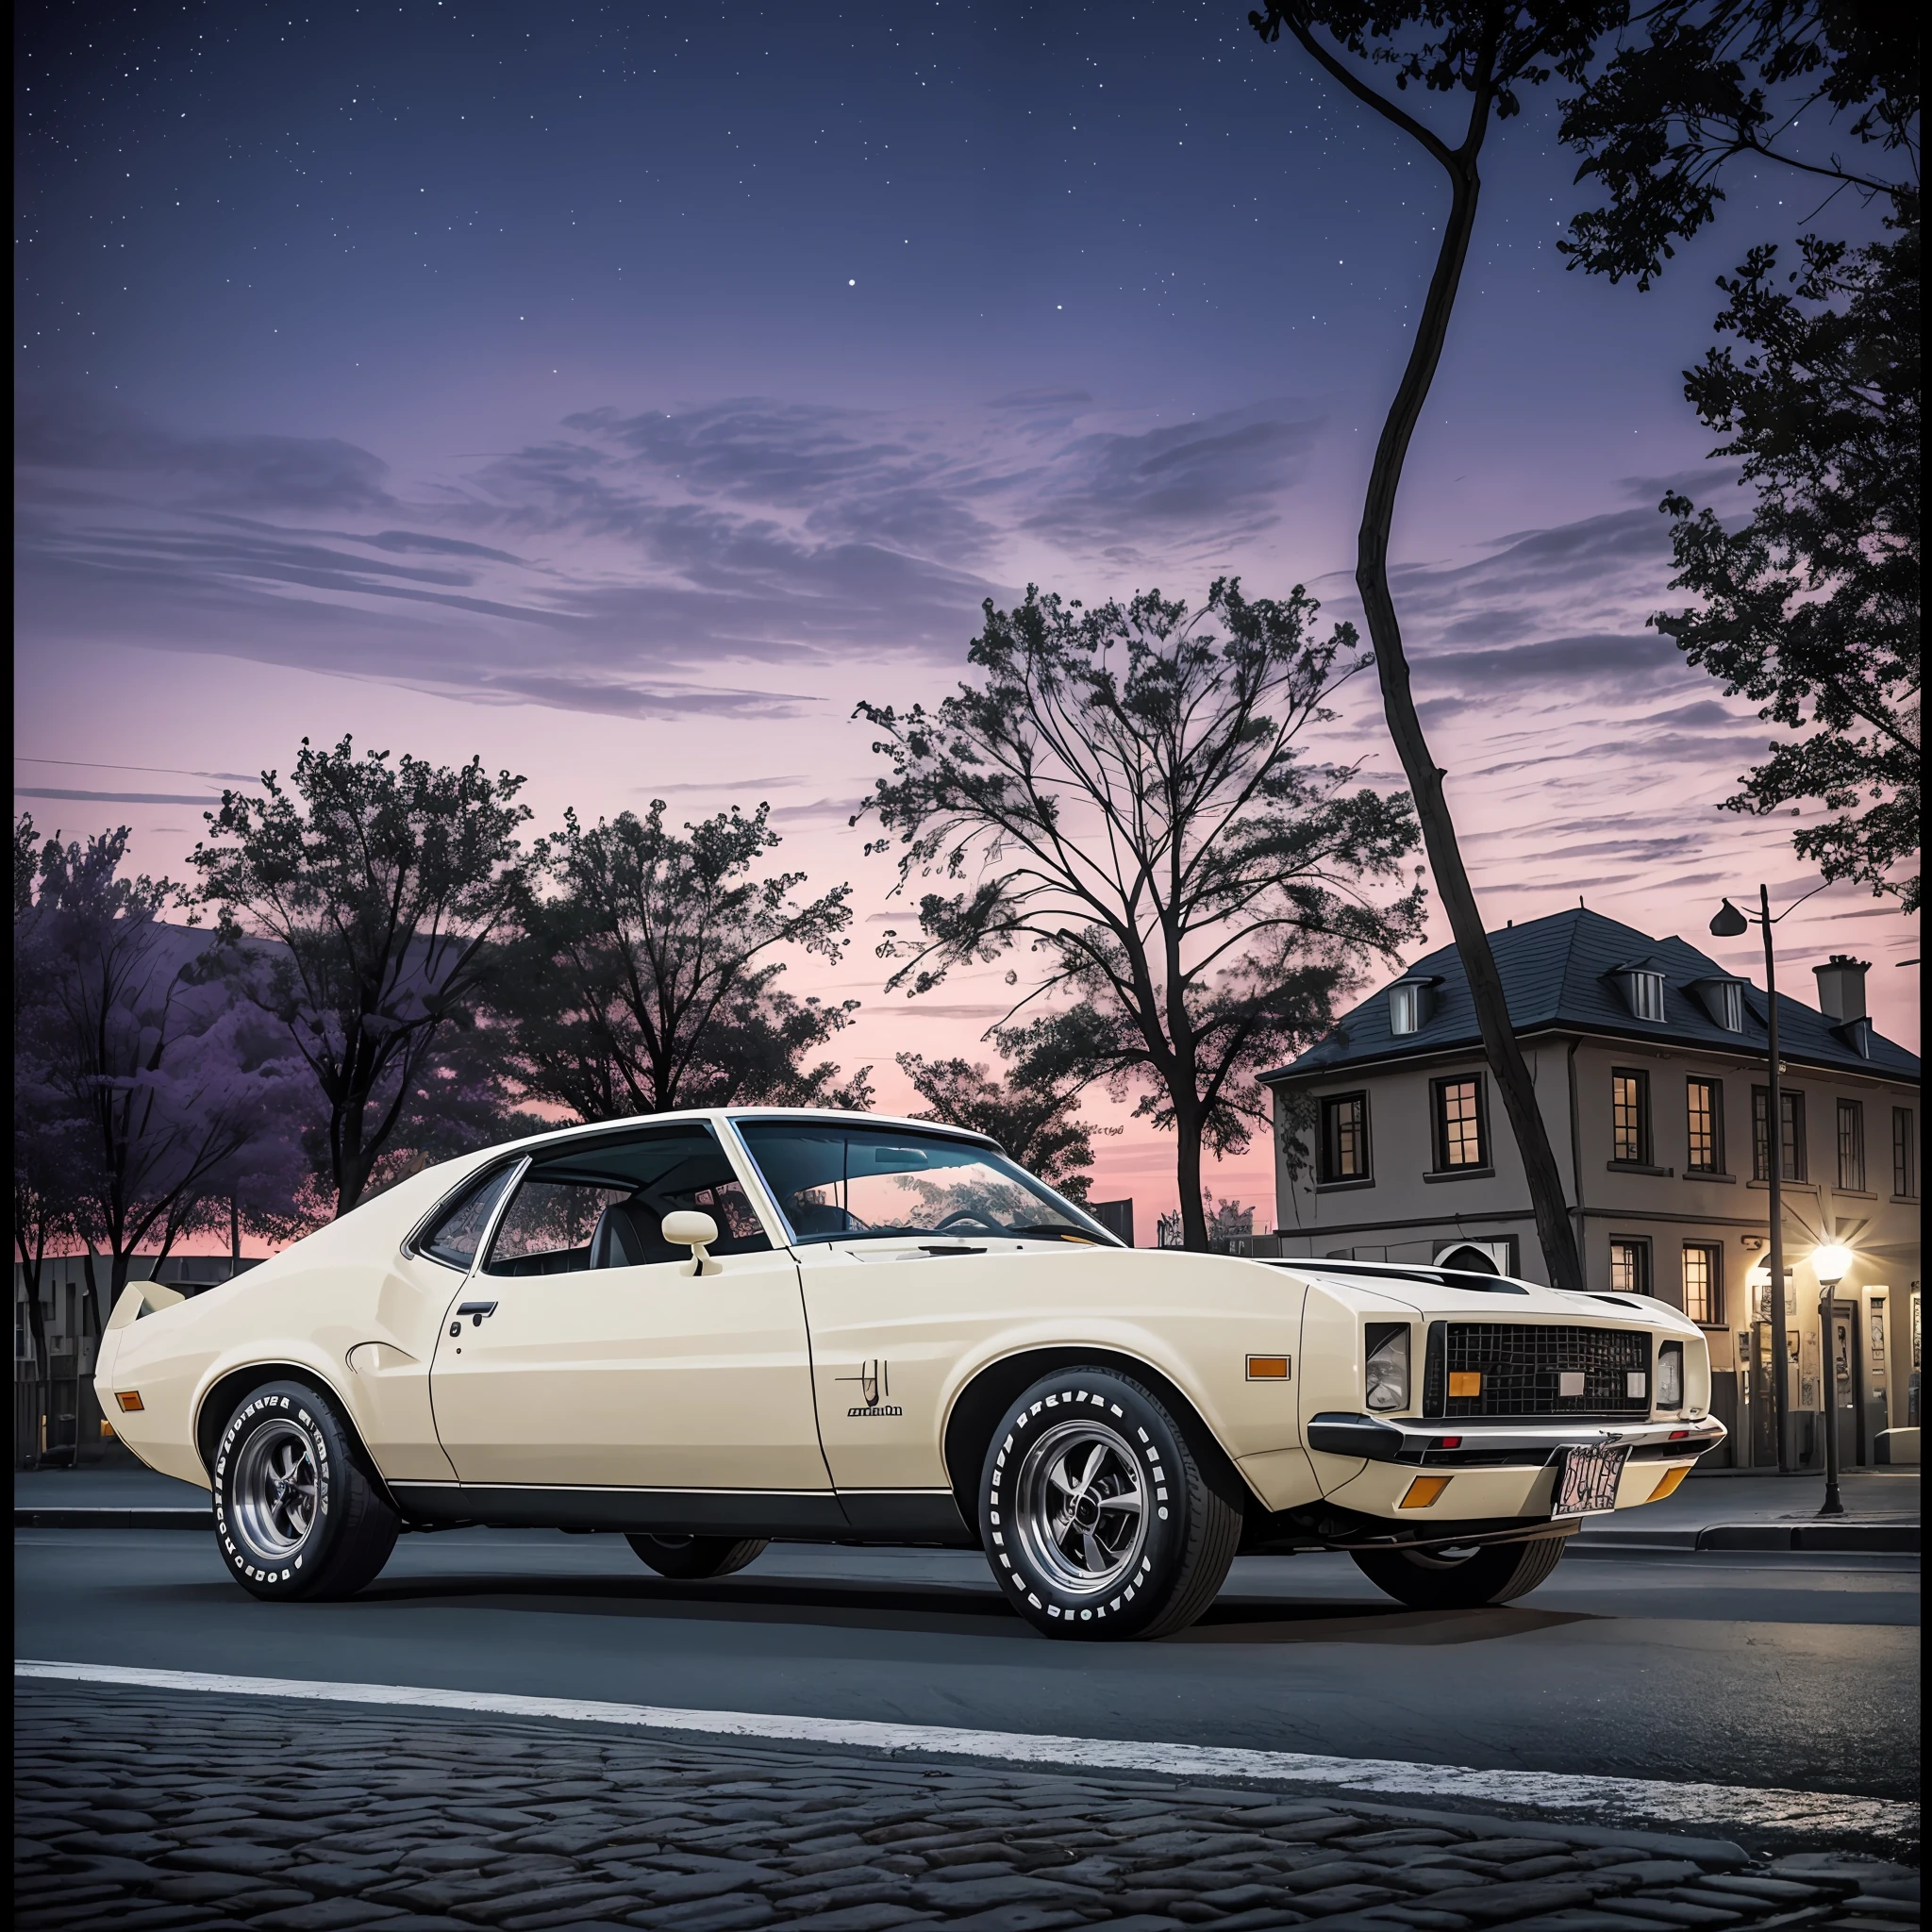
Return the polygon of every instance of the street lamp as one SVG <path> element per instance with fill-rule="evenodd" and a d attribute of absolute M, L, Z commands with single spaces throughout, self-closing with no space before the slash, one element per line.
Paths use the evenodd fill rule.
<path fill-rule="evenodd" d="M 1837 1365 L 1830 1311 L 1833 1293 L 1849 1270 L 1855 1257 L 1848 1248 L 1836 1242 L 1821 1245 L 1812 1256 L 1812 1265 L 1820 1285 L 1820 1306 L 1822 1378 L 1824 1404 L 1825 1493 L 1820 1516 L 1834 1516 L 1845 1513 L 1839 1488 L 1839 1407 L 1837 1391 Z"/>
<path fill-rule="evenodd" d="M 1768 1021 L 1767 1171 L 1769 1178 L 1769 1299 L 1772 1331 L 1771 1407 L 1778 1473 L 1789 1474 L 1787 1359 L 1788 1348 L 1785 1311 L 1781 1196 L 1783 1137 L 1776 996 L 1771 915 L 1767 886 L 1759 885 L 1760 908 L 1755 920 L 1763 931 Z M 1755 921 L 1725 897 L 1708 927 L 1714 937 L 1741 937 Z"/>

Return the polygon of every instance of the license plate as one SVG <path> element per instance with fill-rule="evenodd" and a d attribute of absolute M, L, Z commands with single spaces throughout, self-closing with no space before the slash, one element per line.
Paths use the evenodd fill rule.
<path fill-rule="evenodd" d="M 1619 1483 L 1629 1453 L 1626 1447 L 1576 1447 L 1567 1451 L 1558 1477 L 1554 1517 L 1562 1518 L 1609 1512 L 1615 1508 Z"/>

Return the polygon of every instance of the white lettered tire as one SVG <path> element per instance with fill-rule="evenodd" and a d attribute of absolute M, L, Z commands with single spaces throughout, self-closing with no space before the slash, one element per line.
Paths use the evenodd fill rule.
<path fill-rule="evenodd" d="M 1225 1472 L 1204 1469 L 1181 1425 L 1148 1388 L 1111 1369 L 1075 1367 L 1040 1380 L 1010 1407 L 992 1436 L 983 1465 L 979 1492 L 982 1539 L 990 1563 L 1017 1611 L 1047 1635 L 1084 1639 L 1157 1638 L 1185 1628 L 1205 1612 L 1220 1591 L 1240 1541 L 1243 1508 Z"/>
<path fill-rule="evenodd" d="M 359 1461 L 352 1437 L 331 1404 L 304 1383 L 275 1380 L 253 1390 L 237 1406 L 219 1439 L 211 1473 L 218 1545 L 234 1579 L 253 1594 L 268 1601 L 353 1596 L 379 1573 L 393 1548 L 400 1523 Z"/>

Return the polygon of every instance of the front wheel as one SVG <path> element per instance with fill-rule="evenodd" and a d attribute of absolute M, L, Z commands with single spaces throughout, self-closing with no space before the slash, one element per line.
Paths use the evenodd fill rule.
<path fill-rule="evenodd" d="M 663 1536 L 631 1533 L 625 1539 L 641 1559 L 659 1574 L 672 1580 L 705 1580 L 724 1576 L 744 1569 L 765 1550 L 769 1540 L 693 1536 Z"/>
<path fill-rule="evenodd" d="M 1562 1557 L 1567 1537 L 1546 1537 L 1524 1541 L 1480 1546 L 1465 1551 L 1444 1550 L 1357 1549 L 1351 1553 L 1362 1573 L 1382 1591 L 1410 1607 L 1428 1609 L 1471 1608 L 1506 1603 L 1526 1594 L 1547 1579 Z"/>
<path fill-rule="evenodd" d="M 352 1434 L 332 1405 L 307 1385 L 281 1380 L 259 1387 L 242 1399 L 222 1434 L 214 1458 L 212 1487 L 218 1544 L 233 1577 L 249 1593 L 269 1600 L 337 1599 L 353 1595 L 375 1578 L 389 1558 L 399 1532 L 399 1520 L 359 1461 Z"/>
<path fill-rule="evenodd" d="M 992 1568 L 1020 1614 L 1047 1635 L 1082 1638 L 1157 1638 L 1188 1627 L 1211 1605 L 1227 1574 L 1244 1518 L 1232 1480 L 1211 1443 L 1196 1451 L 1185 1429 L 1148 1389 L 1110 1369 L 1074 1368 L 1038 1382 L 1008 1409 L 987 1450 L 980 1484 L 981 1536 Z"/>

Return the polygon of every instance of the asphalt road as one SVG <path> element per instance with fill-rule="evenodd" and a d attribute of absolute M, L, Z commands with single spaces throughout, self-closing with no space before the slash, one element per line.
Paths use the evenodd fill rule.
<path fill-rule="evenodd" d="M 350 1604 L 270 1607 L 228 1582 L 209 1539 L 183 1531 L 17 1531 L 15 1639 L 17 1657 L 1192 1743 L 1531 1770 L 1914 1797 L 1918 1787 L 1918 1573 L 1913 1557 L 1574 1557 L 1521 1605 L 1472 1613 L 1419 1613 L 1381 1598 L 1344 1557 L 1241 1559 L 1208 1620 L 1158 1644 L 1071 1644 L 1039 1637 L 1005 1607 L 977 1555 L 774 1546 L 745 1574 L 709 1585 L 669 1585 L 643 1569 L 619 1537 L 472 1531 L 406 1537 L 378 1583 Z"/>

